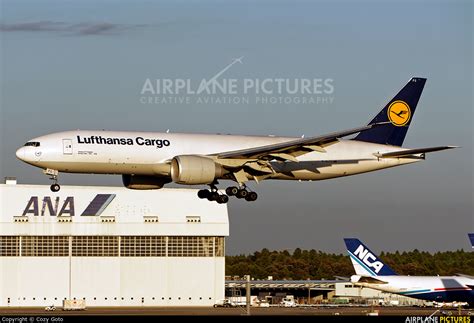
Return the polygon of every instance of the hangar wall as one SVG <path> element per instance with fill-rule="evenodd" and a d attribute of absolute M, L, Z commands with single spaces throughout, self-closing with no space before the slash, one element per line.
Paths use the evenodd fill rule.
<path fill-rule="evenodd" d="M 167 189 L 148 191 L 135 191 L 119 187 L 92 187 L 62 186 L 61 192 L 51 193 L 49 186 L 33 185 L 0 184 L 0 306 L 35 306 L 60 305 L 64 299 L 85 299 L 86 306 L 211 306 L 216 300 L 224 298 L 224 279 L 225 261 L 224 242 L 229 233 L 227 206 L 198 199 L 195 190 Z"/>

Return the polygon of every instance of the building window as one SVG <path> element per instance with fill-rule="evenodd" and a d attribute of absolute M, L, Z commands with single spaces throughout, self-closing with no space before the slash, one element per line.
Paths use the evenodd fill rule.
<path fill-rule="evenodd" d="M 64 257 L 69 256 L 69 237 L 65 236 L 22 236 L 21 239 L 21 250 L 22 256 L 29 257 L 43 257 L 47 256 L 54 257 Z"/>
<path fill-rule="evenodd" d="M 20 238 L 17 236 L 0 236 L 0 256 L 19 256 L 19 254 Z"/>
<path fill-rule="evenodd" d="M 218 257 L 224 257 L 225 255 L 225 241 L 224 237 L 216 237 L 215 240 L 215 256 Z"/>
<path fill-rule="evenodd" d="M 122 236 L 121 241 L 120 248 L 122 257 L 161 257 L 166 256 L 166 237 L 160 236 Z"/>
<path fill-rule="evenodd" d="M 214 237 L 204 237 L 182 236 L 174 236 L 168 238 L 168 257 L 213 257 L 213 242 Z"/>
<path fill-rule="evenodd" d="M 118 236 L 74 236 L 72 243 L 72 256 L 77 256 L 81 257 L 88 256 L 107 257 L 111 257 L 118 256 Z"/>
<path fill-rule="evenodd" d="M 0 236 L 0 256 L 8 256 L 43 257 L 47 256 L 54 257 L 66 257 L 70 255 L 77 257 L 115 257 L 119 256 L 126 257 L 224 257 L 225 253 L 225 237 L 193 236 L 112 236 L 9 236 Z M 72 248 L 70 251 L 70 240 L 72 243 Z"/>

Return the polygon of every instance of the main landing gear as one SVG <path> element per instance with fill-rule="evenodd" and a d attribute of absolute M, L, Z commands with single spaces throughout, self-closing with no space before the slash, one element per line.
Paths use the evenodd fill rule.
<path fill-rule="evenodd" d="M 50 177 L 48 178 L 53 181 L 53 184 L 51 184 L 50 189 L 53 192 L 58 192 L 60 189 L 60 185 L 58 184 L 58 180 L 59 172 L 56 170 L 51 169 L 47 169 L 42 172 Z"/>
<path fill-rule="evenodd" d="M 251 191 L 247 190 L 245 185 L 240 188 L 233 186 L 229 187 L 225 189 L 226 194 L 220 194 L 215 184 L 211 184 L 210 189 L 203 189 L 198 191 L 198 197 L 202 199 L 207 199 L 210 201 L 215 201 L 220 204 L 226 204 L 229 200 L 229 196 L 234 196 L 240 199 L 244 199 L 247 201 L 253 201 L 257 200 L 258 196 L 256 192 Z"/>
<path fill-rule="evenodd" d="M 258 196 L 256 192 L 250 191 L 247 190 L 246 185 L 241 188 L 235 187 L 236 186 L 232 186 L 227 188 L 226 189 L 226 194 L 230 196 L 234 196 L 238 198 L 239 199 L 244 199 L 247 201 L 253 201 L 257 200 Z"/>
<path fill-rule="evenodd" d="M 202 199 L 207 199 L 210 201 L 215 201 L 220 204 L 224 204 L 228 202 L 229 201 L 229 197 L 227 195 L 219 193 L 217 187 L 213 184 L 210 185 L 210 190 L 208 189 L 203 189 L 198 191 L 198 197 Z"/>

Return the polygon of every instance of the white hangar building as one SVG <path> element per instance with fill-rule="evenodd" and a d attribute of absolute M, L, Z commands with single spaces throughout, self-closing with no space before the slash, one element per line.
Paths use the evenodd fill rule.
<path fill-rule="evenodd" d="M 11 180 L 0 186 L 0 307 L 11 306 L 61 306 L 64 300 L 84 300 L 86 306 L 212 306 L 216 300 L 224 298 L 225 264 L 225 238 L 230 233 L 226 206 L 197 198 L 196 190 L 180 189 L 166 189 L 146 191 L 137 191 L 119 187 L 102 187 L 62 186 L 60 193 L 52 193 L 47 185 L 18 185 Z"/>

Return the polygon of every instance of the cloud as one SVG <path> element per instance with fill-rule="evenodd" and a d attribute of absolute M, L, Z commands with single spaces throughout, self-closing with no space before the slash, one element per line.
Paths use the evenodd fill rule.
<path fill-rule="evenodd" d="M 31 32 L 42 31 L 54 31 L 61 30 L 65 24 L 61 22 L 43 21 L 39 21 L 37 22 L 20 23 L 14 24 L 0 24 L 0 31 L 10 32 L 19 31 L 27 31 Z"/>
<path fill-rule="evenodd" d="M 33 22 L 7 24 L 0 24 L 0 32 L 59 32 L 71 35 L 79 35 L 83 36 L 98 35 L 105 35 L 116 34 L 132 28 L 143 26 L 144 25 L 132 25 L 116 24 L 104 22 L 70 24 L 62 22 L 46 21 L 39 21 Z"/>

